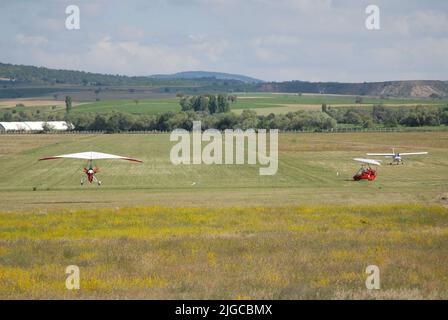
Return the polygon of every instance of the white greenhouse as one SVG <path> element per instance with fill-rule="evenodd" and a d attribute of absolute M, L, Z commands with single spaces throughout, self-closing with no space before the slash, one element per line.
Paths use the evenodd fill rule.
<path fill-rule="evenodd" d="M 50 121 L 46 122 L 42 121 L 27 121 L 23 122 L 0 122 L 0 131 L 44 131 L 45 124 L 50 130 L 64 131 L 69 130 L 73 128 L 72 124 L 64 121 Z"/>

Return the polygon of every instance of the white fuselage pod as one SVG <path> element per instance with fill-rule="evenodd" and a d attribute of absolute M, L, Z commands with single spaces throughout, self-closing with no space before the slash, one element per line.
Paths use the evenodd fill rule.
<path fill-rule="evenodd" d="M 393 161 L 398 163 L 402 162 L 402 157 L 398 154 L 393 157 Z"/>

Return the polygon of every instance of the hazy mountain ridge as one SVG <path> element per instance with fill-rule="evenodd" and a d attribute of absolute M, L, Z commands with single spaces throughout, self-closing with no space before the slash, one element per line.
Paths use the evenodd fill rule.
<path fill-rule="evenodd" d="M 281 82 L 267 82 L 242 75 L 213 72 L 197 71 L 181 72 L 171 75 L 161 75 L 130 77 L 129 76 L 94 73 L 81 71 L 49 69 L 51 68 L 0 63 L 0 82 L 4 91 L 10 88 L 18 88 L 22 85 L 42 85 L 47 86 L 56 84 L 90 86 L 147 86 L 172 87 L 174 91 L 178 90 L 175 86 L 180 86 L 188 93 L 188 87 L 195 92 L 198 90 L 206 92 L 229 92 L 242 91 L 300 93 L 313 93 L 392 97 L 427 98 L 448 97 L 448 81 L 430 80 L 415 80 L 354 83 L 328 82 L 289 81 Z"/>
<path fill-rule="evenodd" d="M 190 79 L 213 78 L 221 80 L 235 80 L 240 81 L 246 83 L 261 83 L 265 81 L 258 79 L 243 75 L 237 74 L 232 74 L 219 72 L 199 71 L 183 71 L 185 72 L 180 72 L 172 74 L 157 74 L 149 76 L 149 78 L 156 79 L 173 80 Z"/>

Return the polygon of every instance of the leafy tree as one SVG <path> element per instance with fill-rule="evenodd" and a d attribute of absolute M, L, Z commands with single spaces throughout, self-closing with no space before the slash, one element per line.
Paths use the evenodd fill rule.
<path fill-rule="evenodd" d="M 240 123 L 239 128 L 243 129 L 244 130 L 254 128 L 258 128 L 258 126 L 259 120 L 255 111 L 251 110 L 244 110 L 241 115 L 239 123 Z"/>
<path fill-rule="evenodd" d="M 192 122 L 189 118 L 189 117 L 188 113 L 184 112 L 180 112 L 175 114 L 166 121 L 165 124 L 166 130 L 172 131 L 173 130 L 179 128 L 190 130 L 192 129 Z"/>
<path fill-rule="evenodd" d="M 11 113 L 9 111 L 4 113 L 3 114 L 3 121 L 10 122 L 8 121 L 13 121 L 13 117 Z"/>
<path fill-rule="evenodd" d="M 27 110 L 28 111 L 23 111 L 23 110 L 18 112 L 18 121 L 28 121 L 32 120 L 32 116 L 31 112 Z"/>
<path fill-rule="evenodd" d="M 108 124 L 108 120 L 106 116 L 102 114 L 97 114 L 94 119 L 93 123 L 87 128 L 90 130 L 99 130 L 97 131 L 107 130 L 109 129 Z"/>
<path fill-rule="evenodd" d="M 191 98 L 187 97 L 182 97 L 180 100 L 180 102 L 181 110 L 184 111 L 192 110 L 193 108 Z"/>
<path fill-rule="evenodd" d="M 151 115 L 142 115 L 138 117 L 137 118 L 131 128 L 131 130 L 138 131 L 150 130 L 154 130 L 156 122 L 155 116 Z"/>
<path fill-rule="evenodd" d="M 270 128 L 273 129 L 285 130 L 290 129 L 295 130 L 300 129 L 300 131 L 303 127 L 303 124 L 300 128 L 292 126 L 291 127 L 291 123 L 294 119 L 292 120 L 284 115 L 277 115 L 271 120 L 270 124 Z"/>
<path fill-rule="evenodd" d="M 325 130 L 333 129 L 337 127 L 337 121 L 334 119 L 330 117 L 327 117 L 322 123 L 322 129 L 327 129 Z"/>
<path fill-rule="evenodd" d="M 72 98 L 70 96 L 66 96 L 65 101 L 66 109 L 66 113 L 69 114 L 71 112 L 72 108 Z"/>
<path fill-rule="evenodd" d="M 416 112 L 409 113 L 406 117 L 401 120 L 401 124 L 408 126 L 415 127 L 420 126 L 421 124 L 419 116 Z"/>
<path fill-rule="evenodd" d="M 211 95 L 210 98 L 208 107 L 210 114 L 212 114 L 216 113 L 218 108 L 217 99 L 215 95 Z"/>
<path fill-rule="evenodd" d="M 80 131 L 88 130 L 92 129 L 90 128 L 92 121 L 93 116 L 90 114 L 84 113 L 80 113 L 75 115 L 74 114 L 66 115 L 65 120 L 66 121 L 72 123 L 74 126 L 76 128 L 74 129 Z"/>
<path fill-rule="evenodd" d="M 200 97 L 199 95 L 199 111 L 209 111 L 209 97 L 205 95 L 201 95 Z"/>
<path fill-rule="evenodd" d="M 197 112 L 201 111 L 201 105 L 199 96 L 195 96 L 191 97 L 191 103 L 193 110 Z"/>
<path fill-rule="evenodd" d="M 348 111 L 345 117 L 345 122 L 350 124 L 361 125 L 365 122 L 364 121 L 361 115 L 357 112 L 353 110 L 349 110 L 351 111 Z"/>
<path fill-rule="evenodd" d="M 217 98 L 217 112 L 220 113 L 225 113 L 230 111 L 230 106 L 228 100 L 227 100 L 225 95 L 221 94 L 219 94 Z"/>
<path fill-rule="evenodd" d="M 220 130 L 231 129 L 235 128 L 237 125 L 238 121 L 238 117 L 236 114 L 232 113 L 222 113 L 217 115 L 217 119 L 216 128 Z"/>
<path fill-rule="evenodd" d="M 442 112 L 440 117 L 442 125 L 443 124 L 448 125 L 448 110 L 446 110 Z"/>
<path fill-rule="evenodd" d="M 373 128 L 375 125 L 372 119 L 367 119 L 363 124 L 363 128 Z"/>
<path fill-rule="evenodd" d="M 384 125 L 387 127 L 397 127 L 398 125 L 399 124 L 397 119 L 395 115 L 391 115 L 391 116 L 387 118 L 384 122 Z"/>
<path fill-rule="evenodd" d="M 154 130 L 166 131 L 169 130 L 168 126 L 167 121 L 175 115 L 175 113 L 173 112 L 165 112 L 167 113 L 163 113 L 157 116 L 157 120 L 156 121 Z"/>

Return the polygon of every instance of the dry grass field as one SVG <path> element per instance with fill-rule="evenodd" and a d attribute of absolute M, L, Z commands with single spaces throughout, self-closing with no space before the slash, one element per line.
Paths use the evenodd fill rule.
<path fill-rule="evenodd" d="M 80 298 L 173 299 L 448 299 L 448 278 L 446 272 L 448 245 L 448 209 L 438 206 L 406 205 L 378 205 L 374 206 L 309 206 L 269 208 L 263 207 L 231 207 L 222 209 L 153 207 L 124 209 L 68 210 L 48 213 L 34 212 L 17 214 L 11 213 L 0 214 L 0 297 L 4 299 Z M 365 289 L 366 267 L 373 264 L 379 266 L 381 274 L 381 289 L 372 291 Z M 80 289 L 72 291 L 65 289 L 65 268 L 68 264 L 80 267 Z"/>
<path fill-rule="evenodd" d="M 51 107 L 55 106 L 60 108 L 57 109 L 65 108 L 65 101 L 63 100 L 45 99 L 31 98 L 29 99 L 0 99 L 0 109 L 5 108 L 13 108 L 17 106 L 18 105 L 22 105 L 26 107 L 33 107 L 37 108 L 40 107 Z M 75 103 L 77 102 L 73 103 L 74 106 L 80 105 L 83 103 Z"/>

